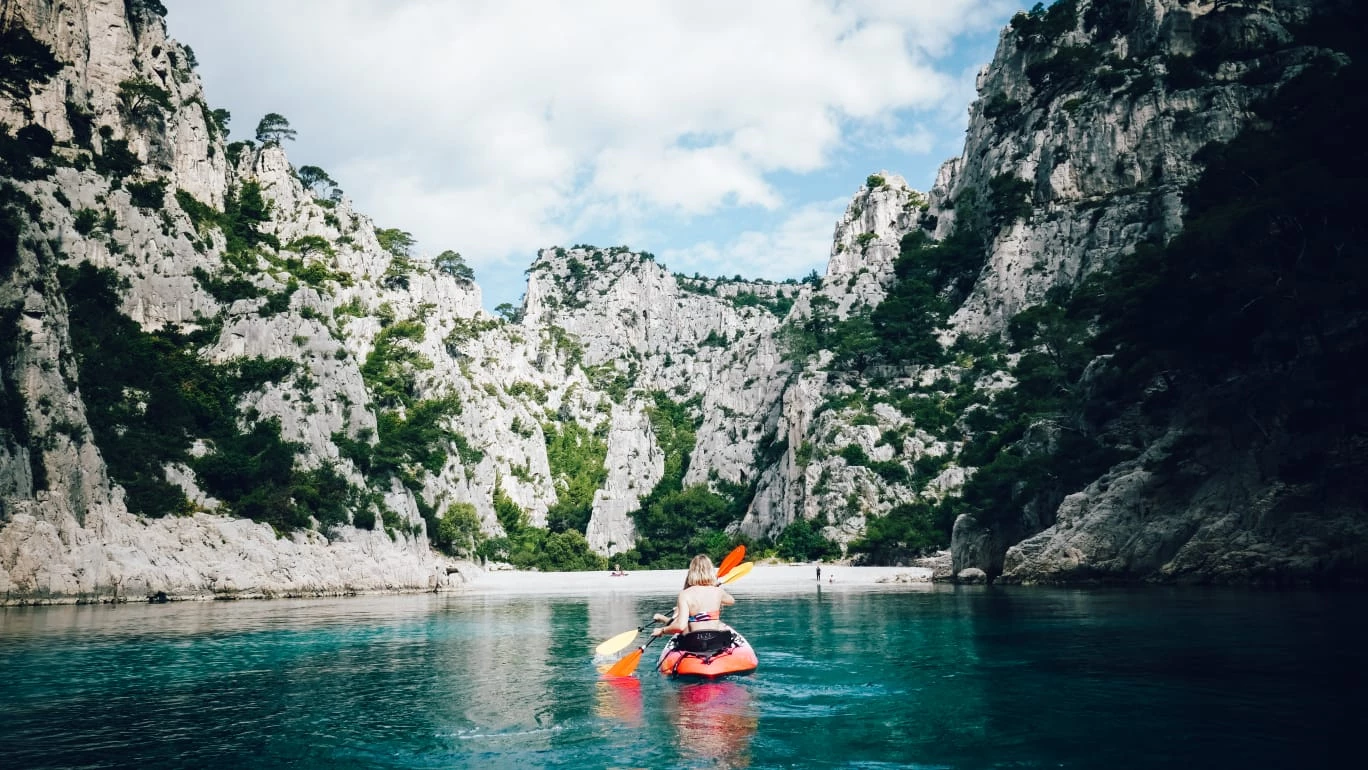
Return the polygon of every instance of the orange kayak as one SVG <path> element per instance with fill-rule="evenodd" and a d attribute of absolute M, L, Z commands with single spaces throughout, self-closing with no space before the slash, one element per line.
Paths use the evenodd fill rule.
<path fill-rule="evenodd" d="M 668 642 L 657 665 L 659 672 L 669 676 L 685 676 L 715 678 L 727 675 L 750 673 L 758 667 L 758 656 L 743 636 L 732 630 L 702 631 L 676 635 Z"/>

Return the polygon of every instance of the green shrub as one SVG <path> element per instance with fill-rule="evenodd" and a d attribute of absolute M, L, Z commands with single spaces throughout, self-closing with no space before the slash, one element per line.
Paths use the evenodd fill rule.
<path fill-rule="evenodd" d="M 785 528 L 775 543 L 778 555 L 783 558 L 793 561 L 808 561 L 824 559 L 830 556 L 839 555 L 839 546 L 823 537 L 818 529 L 808 520 L 800 517 L 796 519 Z"/>
<path fill-rule="evenodd" d="M 167 463 L 182 462 L 193 468 L 204 491 L 221 500 L 233 514 L 271 523 L 279 529 L 307 526 L 311 509 L 298 503 L 301 487 L 324 488 L 319 494 L 335 499 L 334 480 L 321 471 L 303 473 L 293 468 L 297 447 L 281 439 L 279 423 L 273 419 L 256 423 L 243 432 L 236 406 L 243 395 L 288 375 L 294 365 L 286 360 L 244 359 L 214 365 L 197 356 L 197 343 L 171 326 L 149 334 L 120 312 L 120 281 L 114 273 L 83 263 L 77 268 L 61 267 L 59 275 L 68 304 L 72 342 L 79 362 L 81 389 L 93 435 L 104 456 L 112 478 L 125 489 L 129 510 L 153 517 L 186 511 L 190 507 L 180 488 L 166 481 L 163 469 Z M 190 445 L 195 438 L 205 439 L 213 451 L 200 457 L 190 456 Z M 321 521 L 337 520 L 337 512 L 320 505 L 316 510 Z"/>
<path fill-rule="evenodd" d="M 859 444 L 847 444 L 840 449 L 836 454 L 844 460 L 849 466 L 865 466 L 869 464 L 870 460 L 864 449 Z"/>
<path fill-rule="evenodd" d="M 607 470 L 604 464 L 607 452 L 607 442 L 571 419 L 558 426 L 550 423 L 543 425 L 548 462 L 557 493 L 557 501 L 547 512 L 547 526 L 554 532 L 574 531 L 584 533 L 590 519 L 594 495 L 607 479 Z"/>
<path fill-rule="evenodd" d="M 417 343 L 423 340 L 426 330 L 424 325 L 415 321 L 401 321 L 388 325 L 377 334 L 373 347 L 361 369 L 361 374 L 376 403 L 383 407 L 405 406 L 412 403 L 415 396 L 415 371 L 429 369 L 433 365 L 407 343 Z"/>
<path fill-rule="evenodd" d="M 130 182 L 125 186 L 130 195 L 131 203 L 140 208 L 154 210 L 163 209 L 167 185 L 167 179 L 161 178 L 155 180 L 139 183 Z"/>
<path fill-rule="evenodd" d="M 1101 58 L 1097 50 L 1090 46 L 1062 46 L 1051 57 L 1031 64 L 1026 67 L 1025 74 L 1034 89 L 1047 98 L 1069 89 L 1082 86 L 1099 63 Z"/>
<path fill-rule="evenodd" d="M 458 502 L 451 504 L 439 520 L 436 520 L 436 526 L 429 528 L 433 545 L 444 552 L 452 555 L 465 556 L 474 554 L 484 539 L 481 530 L 481 523 L 475 508 L 471 503 Z"/>
<path fill-rule="evenodd" d="M 93 209 L 83 208 L 74 212 L 74 227 L 79 234 L 84 235 L 89 235 L 95 230 L 99 223 L 100 217 L 99 213 Z"/>
<path fill-rule="evenodd" d="M 933 510 L 928 504 L 920 502 L 896 506 L 885 515 L 867 518 L 864 535 L 850 544 L 849 549 L 851 553 L 861 554 L 865 563 L 890 565 L 905 563 L 910 559 L 941 547 L 948 543 L 948 530 L 937 526 Z"/>
<path fill-rule="evenodd" d="M 122 179 L 135 173 L 141 166 L 141 161 L 135 152 L 131 151 L 126 140 L 112 138 L 112 131 L 106 137 L 107 126 L 101 128 L 102 142 L 102 152 L 94 157 L 94 169 L 102 175 L 110 178 L 117 185 Z"/>
<path fill-rule="evenodd" d="M 177 189 L 174 196 L 178 205 L 190 220 L 197 232 L 201 232 L 206 225 L 219 225 L 222 214 L 210 206 L 201 202 L 190 193 L 182 189 Z"/>
<path fill-rule="evenodd" d="M 1051 45 L 1066 33 L 1073 31 L 1077 24 L 1077 0 L 1057 0 L 1047 8 L 1043 3 L 1037 2 L 1029 12 L 1019 12 L 1010 20 L 1010 27 L 1017 35 L 1016 46 L 1021 49 Z"/>
<path fill-rule="evenodd" d="M 47 45 L 35 39 L 26 27 L 18 20 L 9 20 L 0 30 L 0 95 L 11 99 L 29 117 L 33 116 L 28 106 L 34 87 L 47 82 L 62 70 L 63 64 Z"/>

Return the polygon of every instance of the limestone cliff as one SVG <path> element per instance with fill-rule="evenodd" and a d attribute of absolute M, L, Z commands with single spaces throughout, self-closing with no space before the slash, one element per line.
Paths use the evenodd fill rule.
<path fill-rule="evenodd" d="M 1185 198 L 1202 175 L 1213 148 L 1274 124 L 1287 113 L 1258 114 L 1276 94 L 1290 106 L 1303 100 L 1282 87 L 1307 72 L 1332 72 L 1348 63 L 1342 38 L 1317 32 L 1318 20 L 1353 11 L 1335 2 L 1211 3 L 1165 0 L 1118 2 L 1077 0 L 1018 15 L 1002 35 L 994 62 L 980 74 L 963 155 L 944 166 L 930 197 L 929 220 L 940 238 L 954 232 L 964 211 L 981 211 L 1016 195 L 1019 212 L 990 222 L 986 260 L 971 293 L 950 318 L 948 335 L 1004 336 L 1022 310 L 1051 306 L 1050 297 L 1077 295 L 1090 276 L 1106 273 L 1141 250 L 1168 243 L 1184 229 Z M 1361 574 L 1367 528 L 1362 506 L 1342 499 L 1347 490 L 1341 482 L 1299 483 L 1275 468 L 1308 450 L 1278 426 L 1296 409 L 1287 404 L 1250 409 L 1244 425 L 1216 416 L 1239 383 L 1256 381 L 1250 371 L 1233 366 L 1220 377 L 1226 384 L 1183 382 L 1181 369 L 1164 373 L 1120 416 L 1067 423 L 1056 416 L 1036 424 L 1021 445 L 1023 458 L 1056 452 L 1062 430 L 1088 433 L 1130 459 L 1011 510 L 964 515 L 954 524 L 954 569 L 979 569 L 1010 581 L 1041 582 L 1080 580 L 1311 581 Z M 1078 382 L 1083 402 L 1102 403 L 1111 367 L 1103 357 Z M 1305 350 L 1272 363 L 1293 379 L 1301 367 L 1322 367 Z M 1310 426 L 1324 441 L 1354 441 L 1327 424 Z M 1206 341 L 1213 351 L 1248 344 L 1231 335 Z M 1348 450 L 1325 462 L 1356 467 L 1363 458 Z M 1211 315 L 1246 313 L 1254 300 L 1228 311 L 1211 306 Z M 1353 425 L 1353 408 L 1340 415 Z"/>

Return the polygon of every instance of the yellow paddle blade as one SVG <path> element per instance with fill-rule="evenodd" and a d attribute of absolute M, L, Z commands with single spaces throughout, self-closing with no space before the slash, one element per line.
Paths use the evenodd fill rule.
<path fill-rule="evenodd" d="M 728 574 L 732 569 L 743 561 L 746 549 L 744 543 L 737 546 L 730 552 L 726 555 L 718 567 L 717 576 L 719 579 Z"/>
<path fill-rule="evenodd" d="M 599 644 L 595 649 L 596 655 L 611 655 L 616 653 L 630 645 L 636 638 L 639 633 L 637 629 L 633 629 L 621 633 Z"/>
<path fill-rule="evenodd" d="M 612 665 L 608 670 L 605 675 L 611 677 L 631 676 L 637 668 L 643 653 L 644 647 L 638 649 L 627 655 Z"/>
<path fill-rule="evenodd" d="M 725 578 L 720 581 L 720 584 L 726 584 L 731 583 L 749 573 L 754 566 L 754 562 L 746 562 L 739 565 L 729 572 Z"/>

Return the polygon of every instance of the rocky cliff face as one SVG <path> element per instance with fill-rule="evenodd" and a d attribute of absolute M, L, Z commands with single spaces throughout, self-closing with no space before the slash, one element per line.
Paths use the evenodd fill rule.
<path fill-rule="evenodd" d="M 1340 3 L 1201 3 L 1158 0 L 1131 3 L 1078 0 L 1017 17 L 1002 36 L 994 62 L 980 74 L 964 155 L 946 164 L 930 196 L 935 231 L 942 238 L 954 230 L 963 206 L 1017 189 L 1027 210 L 991 235 L 986 263 L 971 293 L 950 319 L 950 335 L 1002 335 L 1021 310 L 1046 304 L 1052 291 L 1074 291 L 1091 275 L 1106 272 L 1147 244 L 1166 244 L 1183 229 L 1184 197 L 1204 171 L 1204 146 L 1232 141 L 1248 127 L 1268 125 L 1253 108 L 1320 61 L 1331 70 L 1349 61 L 1343 52 L 1325 48 L 1305 32 L 1320 14 L 1344 11 Z M 1363 562 L 1363 507 L 1339 502 L 1309 503 L 1307 487 L 1290 484 L 1269 469 L 1287 461 L 1288 442 L 1273 429 L 1246 436 L 1243 429 L 1214 428 L 1218 388 L 1181 397 L 1183 406 L 1146 419 L 1135 413 L 1084 429 L 1113 436 L 1131 458 L 1054 504 L 1005 512 L 990 523 L 981 515 L 962 516 L 954 525 L 954 570 L 976 569 L 1017 582 L 1096 580 L 1252 581 L 1313 580 Z M 1168 383 L 1161 378 L 1149 393 L 1162 392 Z"/>
<path fill-rule="evenodd" d="M 409 318 L 423 308 L 442 308 L 430 334 L 477 311 L 480 296 L 473 287 L 428 274 L 413 277 L 410 291 L 387 290 L 380 281 L 396 260 L 377 245 L 373 226 L 343 203 L 326 210 L 304 192 L 278 145 L 247 149 L 234 161 L 212 119 L 186 49 L 168 39 L 154 3 L 93 2 L 74 5 L 36 1 L 5 5 L 7 43 L 20 40 L 27 52 L 46 45 L 55 61 L 49 76 L 31 83 L 28 97 L 5 102 L 0 121 L 30 137 L 31 159 L 10 154 L 10 198 L 26 205 L 8 209 L 17 230 L 0 289 L 12 349 L 3 361 L 6 406 L 0 532 L 0 595 L 12 601 L 127 598 L 162 592 L 182 596 L 288 595 L 437 587 L 450 584 L 446 561 L 430 552 L 411 491 L 397 484 L 381 492 L 393 527 L 369 529 L 341 520 L 326 531 L 274 532 L 271 523 L 215 515 L 220 503 L 198 487 L 196 474 L 182 463 L 166 463 L 165 479 L 185 492 L 183 515 L 154 518 L 130 512 L 125 489 L 110 477 L 105 452 L 96 440 L 86 396 L 95 372 L 83 370 L 73 328 L 70 285 L 63 287 L 63 270 L 83 265 L 107 269 L 119 287 L 117 313 L 146 333 L 169 329 L 203 336 L 198 353 L 207 363 L 278 357 L 293 362 L 292 375 L 242 394 L 239 419 L 278 420 L 281 437 L 300 446 L 299 466 L 316 468 L 339 457 L 333 434 L 375 429 L 376 415 L 360 366 L 377 333 L 375 322 L 350 322 L 337 308 L 390 306 L 395 316 Z M 204 227 L 204 211 L 222 211 L 231 194 L 250 183 L 263 192 L 270 211 L 258 224 L 260 236 L 280 247 L 249 258 L 234 297 L 215 294 L 215 277 L 239 277 L 224 260 L 229 250 L 224 230 Z M 342 278 L 300 284 L 302 245 L 322 245 L 317 274 Z M 129 387 L 121 407 L 147 413 L 148 393 Z M 213 453 L 202 441 L 192 454 Z"/>
<path fill-rule="evenodd" d="M 1108 415 L 1025 412 L 1040 387 L 1042 355 L 1081 374 L 1064 384 L 1082 394 L 1107 390 L 1109 355 L 1071 365 L 1088 333 L 1022 335 L 1066 320 L 1056 301 L 1183 230 L 1186 194 L 1203 170 L 1200 148 L 1237 137 L 1253 120 L 1252 105 L 1331 53 L 1297 36 L 1316 3 L 1210 4 L 1164 0 L 1062 2 L 1014 19 L 980 80 L 963 155 L 947 163 L 926 196 L 888 172 L 869 176 L 836 226 L 826 275 L 780 283 L 681 276 L 630 248 L 546 248 L 532 264 L 524 304 L 516 319 L 490 318 L 459 255 L 416 256 L 404 235 L 303 184 L 278 141 L 228 144 L 183 47 L 168 38 L 154 1 L 6 4 L 5 37 L 36 74 L 6 89 L 0 276 L 0 600 L 27 601 L 310 594 L 451 587 L 471 565 L 433 549 L 468 555 L 477 534 L 514 551 L 523 527 L 550 528 L 558 553 L 621 554 L 642 542 L 638 510 L 668 489 L 705 489 L 728 502 L 730 535 L 773 541 L 798 524 L 880 561 L 907 560 L 953 526 L 954 568 L 1020 582 L 1111 579 L 1242 580 L 1314 574 L 1364 543 L 1361 503 L 1311 515 L 1302 503 L 1308 490 L 1268 475 L 1271 440 L 1239 451 L 1206 439 L 1210 410 L 1191 398 L 1159 420 L 1143 402 Z M 915 353 L 889 353 L 902 336 L 924 340 Z M 917 296 L 906 288 L 923 278 L 935 292 Z"/>

